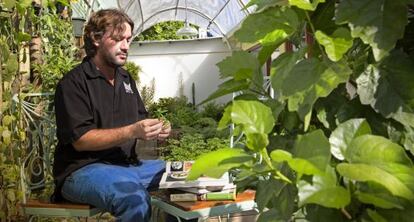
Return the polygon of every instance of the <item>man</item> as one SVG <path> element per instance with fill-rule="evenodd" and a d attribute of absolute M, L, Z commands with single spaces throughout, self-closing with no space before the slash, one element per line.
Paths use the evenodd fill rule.
<path fill-rule="evenodd" d="M 55 99 L 58 145 L 55 152 L 54 167 L 54 174 L 56 186 L 55 193 L 55 200 L 65 199 L 74 202 L 90 204 L 110 212 L 121 221 L 148 221 L 151 213 L 149 189 L 156 188 L 165 167 L 164 162 L 159 160 L 138 160 L 135 153 L 136 139 L 150 140 L 157 139 L 164 139 L 170 135 L 170 126 L 157 119 L 146 119 L 147 113 L 134 81 L 131 77 L 121 66 L 126 62 L 128 50 L 132 39 L 132 32 L 134 24 L 126 14 L 114 9 L 99 11 L 91 15 L 84 31 L 85 48 L 87 56 L 82 63 L 65 75 L 56 88 Z"/>

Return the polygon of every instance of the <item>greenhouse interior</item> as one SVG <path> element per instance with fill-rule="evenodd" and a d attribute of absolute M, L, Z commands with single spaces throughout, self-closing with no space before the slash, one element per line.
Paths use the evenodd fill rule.
<path fill-rule="evenodd" d="M 0 222 L 51 221 L 111 221 L 193 222 L 197 221 L 274 222 L 290 221 L 311 222 L 337 221 L 374 222 L 412 222 L 414 212 L 414 0 L 167 0 L 0 0 Z"/>

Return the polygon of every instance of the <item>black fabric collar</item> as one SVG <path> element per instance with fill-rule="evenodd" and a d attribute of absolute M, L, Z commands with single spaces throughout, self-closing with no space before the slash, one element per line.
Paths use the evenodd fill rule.
<path fill-rule="evenodd" d="M 91 78 L 99 78 L 97 77 L 105 78 L 100 71 L 99 71 L 94 63 L 90 57 L 85 57 L 82 62 L 82 67 L 85 73 Z M 128 77 L 128 73 L 123 69 L 119 67 L 117 67 L 115 72 L 120 74 L 126 78 Z"/>

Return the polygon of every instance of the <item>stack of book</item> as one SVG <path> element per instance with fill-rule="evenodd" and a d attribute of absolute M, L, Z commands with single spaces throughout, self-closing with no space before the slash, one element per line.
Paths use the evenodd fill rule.
<path fill-rule="evenodd" d="M 212 178 L 203 176 L 193 181 L 187 181 L 186 179 L 193 163 L 193 161 L 170 161 L 166 163 L 166 170 L 161 179 L 159 186 L 160 189 L 173 189 L 176 191 L 170 194 L 170 201 L 186 201 L 209 200 L 234 200 L 236 197 L 236 186 L 230 182 L 230 178 L 228 173 L 223 174 L 222 178 Z"/>

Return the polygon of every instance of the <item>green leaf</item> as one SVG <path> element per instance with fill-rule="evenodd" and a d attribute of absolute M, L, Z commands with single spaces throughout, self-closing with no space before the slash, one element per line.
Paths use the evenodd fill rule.
<path fill-rule="evenodd" d="M 358 191 L 355 194 L 358 200 L 362 202 L 362 203 L 371 204 L 381 208 L 388 209 L 396 208 L 401 209 L 403 209 L 403 207 L 399 202 L 395 201 L 394 202 L 386 199 L 382 197 L 377 194 L 366 193 Z"/>
<path fill-rule="evenodd" d="M 202 155 L 195 161 L 187 178 L 187 180 L 194 180 L 203 175 L 204 175 L 216 178 L 220 177 L 231 168 L 238 167 L 252 160 L 252 156 L 240 149 L 232 148 L 224 148 L 226 149 L 221 149 Z"/>
<path fill-rule="evenodd" d="M 219 85 L 219 87 L 215 92 L 210 95 L 209 96 L 206 100 L 202 101 L 199 105 L 204 104 L 212 100 L 220 97 L 225 95 L 247 89 L 249 87 L 250 83 L 248 80 L 243 80 L 239 81 L 232 79 L 231 79 Z"/>
<path fill-rule="evenodd" d="M 371 135 L 363 135 L 354 139 L 349 145 L 345 153 L 345 157 L 349 162 L 356 163 L 365 163 L 369 164 L 384 163 L 398 163 L 407 165 L 412 166 L 413 164 L 405 152 L 404 148 L 398 145 L 383 137 Z"/>
<path fill-rule="evenodd" d="M 307 10 L 314 11 L 317 7 L 319 3 L 322 3 L 326 1 L 324 0 L 312 0 L 314 1 L 306 0 L 289 0 L 290 5 L 292 5 L 302 9 Z"/>
<path fill-rule="evenodd" d="M 297 52 L 288 52 L 284 53 L 279 56 L 272 62 L 271 73 L 271 78 L 272 86 L 273 90 L 277 93 L 281 93 L 282 87 L 284 83 L 284 81 L 291 72 L 293 68 L 296 64 L 298 60 L 302 59 L 306 51 L 306 50 L 302 49 Z"/>
<path fill-rule="evenodd" d="M 267 147 L 268 143 L 269 145 L 268 135 L 264 133 L 246 133 L 246 144 L 248 148 L 255 151 L 259 151 Z"/>
<path fill-rule="evenodd" d="M 31 36 L 27 33 L 23 32 L 19 32 L 17 36 L 17 38 L 18 42 L 29 41 L 31 40 Z"/>
<path fill-rule="evenodd" d="M 383 63 L 380 68 L 370 65 L 367 68 L 364 73 L 359 76 L 356 81 L 358 87 L 357 92 L 362 104 L 369 105 L 376 111 L 380 113 L 386 118 L 393 118 L 404 125 L 414 127 L 414 99 L 414 77 L 412 74 L 414 71 L 414 63 L 402 52 L 395 51 Z"/>
<path fill-rule="evenodd" d="M 270 200 L 276 196 L 278 196 L 281 191 L 284 187 L 285 186 L 280 180 L 276 180 L 272 178 L 268 179 L 270 180 L 259 180 L 258 182 L 257 189 L 255 197 L 255 200 L 257 204 L 258 208 L 259 211 L 262 212 L 268 204 Z"/>
<path fill-rule="evenodd" d="M 277 6 L 277 5 L 282 6 L 287 5 L 288 1 L 289 0 L 250 0 L 246 6 L 243 8 L 245 9 L 250 7 L 254 5 L 256 5 L 257 6 L 255 10 L 255 12 L 260 12 L 270 7 Z"/>
<path fill-rule="evenodd" d="M 387 222 L 387 220 L 378 213 L 376 211 L 369 209 L 367 209 L 367 212 L 369 216 L 373 221 L 374 222 Z"/>
<path fill-rule="evenodd" d="M 272 38 L 267 35 L 275 35 L 271 34 L 276 30 L 281 30 L 288 35 L 289 35 L 295 32 L 300 24 L 299 18 L 298 17 L 294 10 L 293 10 L 288 7 L 274 7 L 265 10 L 259 13 L 249 15 L 244 21 L 240 29 L 235 32 L 234 36 L 242 42 L 246 42 L 255 43 L 263 39 Z"/>
<path fill-rule="evenodd" d="M 293 159 L 288 161 L 289 166 L 295 171 L 298 173 L 299 173 L 299 177 L 304 174 L 307 175 L 313 175 L 322 174 L 323 171 L 322 171 L 316 166 L 311 162 L 307 160 L 299 158 L 293 158 Z"/>
<path fill-rule="evenodd" d="M 318 98 L 328 96 L 339 84 L 348 80 L 349 76 L 352 72 L 347 65 L 340 63 L 323 63 L 316 59 L 312 58 L 300 62 L 294 67 L 289 75 L 282 84 L 282 91 L 283 95 L 288 96 L 288 107 L 289 111 L 298 111 L 299 116 L 303 120 L 305 116 L 309 113 L 313 106 L 313 105 Z M 299 79 L 302 81 L 297 81 Z"/>
<path fill-rule="evenodd" d="M 314 58 L 303 60 L 296 64 L 293 68 L 289 74 L 284 80 L 282 87 L 282 92 L 284 96 L 290 96 L 310 88 L 310 87 L 318 82 L 322 73 L 323 73 L 325 67 L 320 63 L 318 59 Z"/>
<path fill-rule="evenodd" d="M 228 126 L 231 122 L 231 114 L 232 110 L 232 106 L 231 104 L 227 106 L 224 111 L 222 117 L 219 122 L 218 125 L 218 130 L 222 130 L 228 127 Z"/>
<path fill-rule="evenodd" d="M 12 115 L 5 115 L 2 120 L 2 125 L 5 126 L 9 126 L 13 121 L 13 120 L 17 119 Z"/>
<path fill-rule="evenodd" d="M 337 167 L 338 172 L 343 176 L 356 181 L 361 181 L 363 182 L 368 181 L 372 181 L 382 185 L 390 191 L 393 195 L 401 197 L 410 200 L 414 200 L 414 194 L 406 185 L 393 175 L 384 170 L 383 170 L 378 167 L 365 164 L 357 164 L 339 163 Z"/>
<path fill-rule="evenodd" d="M 275 119 L 273 118 L 272 111 L 270 108 L 259 102 L 255 101 L 249 101 L 237 100 L 233 102 L 231 117 L 233 123 L 242 125 L 245 133 L 269 134 L 272 130 L 275 123 Z"/>
<path fill-rule="evenodd" d="M 353 37 L 360 37 L 365 44 L 369 44 L 372 48 L 375 59 L 378 61 L 385 57 L 389 51 L 395 47 L 397 40 L 403 37 L 404 32 L 404 28 L 408 22 L 407 15 L 407 8 L 405 0 L 378 0 L 374 1 L 370 0 L 345 0 L 340 2 L 337 8 L 336 20 L 338 24 L 348 23 Z"/>
<path fill-rule="evenodd" d="M 299 135 L 296 141 L 295 146 L 295 158 L 301 158 L 306 160 L 313 164 L 317 168 L 321 171 L 324 172 L 326 168 L 329 164 L 331 155 L 330 152 L 330 147 L 329 142 L 322 130 L 317 130 L 310 133 L 303 135 Z"/>
<path fill-rule="evenodd" d="M 331 134 L 329 140 L 331 147 L 331 152 L 333 156 L 340 160 L 344 160 L 344 155 L 346 152 L 348 146 L 354 138 L 363 135 L 371 133 L 371 129 L 368 123 L 365 119 L 352 119 L 340 124 Z"/>
<path fill-rule="evenodd" d="M 287 151 L 279 149 L 272 151 L 270 154 L 271 159 L 276 162 L 290 161 L 292 158 L 292 154 Z"/>
<path fill-rule="evenodd" d="M 342 208 L 348 205 L 351 199 L 349 191 L 342 187 L 336 185 L 336 177 L 334 169 L 328 168 L 327 173 L 320 175 L 314 175 L 312 178 L 312 183 L 309 183 L 303 180 L 298 181 L 299 199 L 299 206 L 303 206 L 305 204 L 313 203 L 327 207 L 332 208 Z"/>
<path fill-rule="evenodd" d="M 4 0 L 3 2 L 3 6 L 8 9 L 12 9 L 16 4 L 16 0 Z"/>
<path fill-rule="evenodd" d="M 276 210 L 278 209 L 270 208 L 270 209 L 264 212 L 260 213 L 259 218 L 258 216 L 257 222 L 282 222 L 286 220 L 280 219 L 280 213 Z"/>
<path fill-rule="evenodd" d="M 336 30 L 335 31 L 331 37 L 327 35 L 321 31 L 316 31 L 315 35 L 316 39 L 319 43 L 319 44 L 323 45 L 328 56 L 331 60 L 336 62 L 339 61 L 348 50 L 348 49 L 352 47 L 353 41 L 353 40 L 348 29 L 344 28 L 341 27 Z"/>
<path fill-rule="evenodd" d="M 253 73 L 258 71 L 259 63 L 257 59 L 251 54 L 247 52 L 243 51 L 234 51 L 233 54 L 217 64 L 220 70 L 220 74 L 221 78 L 232 77 L 236 80 L 252 79 Z"/>
<path fill-rule="evenodd" d="M 283 30 L 275 30 L 267 35 L 262 39 L 259 41 L 261 44 L 262 48 L 258 54 L 258 58 L 260 65 L 263 65 L 272 54 L 275 50 L 277 48 L 283 43 L 285 42 L 288 36 Z"/>
<path fill-rule="evenodd" d="M 10 55 L 8 60 L 6 64 L 6 73 L 10 76 L 14 76 L 16 73 L 18 69 L 18 64 L 19 66 L 17 59 L 17 55 L 13 53 L 13 54 Z M 8 79 L 5 80 L 8 81 Z"/>

